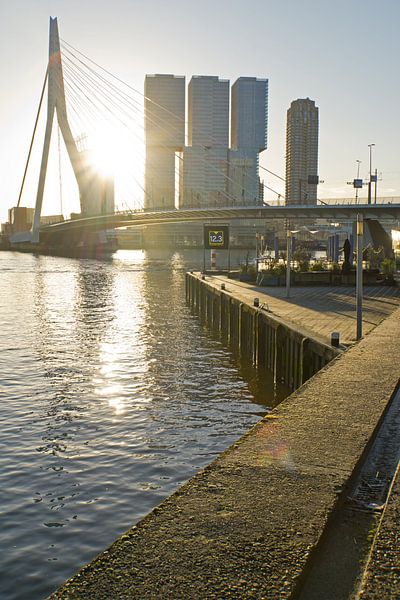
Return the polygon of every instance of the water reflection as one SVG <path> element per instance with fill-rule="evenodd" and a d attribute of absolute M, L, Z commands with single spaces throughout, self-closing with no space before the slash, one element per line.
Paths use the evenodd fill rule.
<path fill-rule="evenodd" d="M 80 567 L 210 460 L 257 420 L 266 391 L 257 388 L 256 378 L 249 385 L 239 374 L 237 361 L 199 323 L 185 305 L 184 272 L 187 265 L 193 268 L 202 261 L 201 253 L 120 252 L 112 263 L 1 253 L 0 270 L 2 276 L 0 358 L 5 395 L 0 407 L 0 471 L 2 475 L 0 529 L 2 533 L 3 566 L 0 576 L 0 596 L 10 600 L 42 598 Z"/>

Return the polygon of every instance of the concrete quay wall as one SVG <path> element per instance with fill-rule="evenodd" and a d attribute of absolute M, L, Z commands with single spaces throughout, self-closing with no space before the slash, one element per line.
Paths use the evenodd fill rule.
<path fill-rule="evenodd" d="M 50 598 L 109 599 L 195 599 L 230 598 L 287 599 L 300 597 L 302 579 L 316 555 L 328 524 L 348 494 L 352 482 L 359 471 L 400 378 L 400 365 L 398 359 L 400 332 L 400 310 L 396 310 L 364 339 L 324 367 L 207 467 L 200 472 L 53 594 Z M 400 597 L 400 591 L 393 583 L 380 599 Z M 333 589 L 331 598 L 337 598 Z"/>
<path fill-rule="evenodd" d="M 298 327 L 288 323 L 259 307 L 255 307 L 238 299 L 231 293 L 216 287 L 201 278 L 201 274 L 186 273 L 186 300 L 201 320 L 220 335 L 222 341 L 232 348 L 234 352 L 258 367 L 267 369 L 273 373 L 274 380 L 283 383 L 294 391 L 333 359 L 341 353 L 340 349 L 331 346 Z"/>

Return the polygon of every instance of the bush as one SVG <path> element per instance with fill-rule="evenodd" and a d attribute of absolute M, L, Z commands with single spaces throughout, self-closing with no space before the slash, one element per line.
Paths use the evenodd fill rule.
<path fill-rule="evenodd" d="M 317 262 L 313 263 L 310 270 L 313 271 L 321 271 L 326 270 L 326 268 L 325 264 L 321 261 L 315 261 Z"/>
<path fill-rule="evenodd" d="M 298 264 L 298 268 L 300 272 L 305 272 L 309 270 L 309 265 L 311 257 L 311 253 L 305 249 L 303 248 L 299 248 L 294 252 L 293 256 L 293 260 Z"/>
<path fill-rule="evenodd" d="M 336 262 L 332 262 L 330 265 L 330 270 L 331 270 L 336 273 L 340 272 L 340 267 L 338 263 Z"/>
<path fill-rule="evenodd" d="M 386 258 L 382 260 L 381 265 L 381 269 L 382 273 L 386 276 L 390 276 L 394 274 L 396 268 L 396 264 L 395 261 L 389 258 Z"/>
<path fill-rule="evenodd" d="M 276 263 L 271 270 L 271 273 L 278 276 L 282 275 L 286 273 L 286 265 L 282 263 Z"/>

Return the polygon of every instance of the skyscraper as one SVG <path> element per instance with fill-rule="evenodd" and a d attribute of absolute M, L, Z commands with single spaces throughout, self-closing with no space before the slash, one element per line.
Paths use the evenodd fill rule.
<path fill-rule="evenodd" d="M 188 87 L 188 142 L 189 146 L 206 146 L 215 147 L 217 146 L 227 148 L 229 144 L 229 80 L 220 79 L 216 76 L 193 76 Z"/>
<path fill-rule="evenodd" d="M 220 79 L 216 76 L 193 76 L 188 86 L 188 145 L 182 154 L 183 164 L 180 182 L 180 206 L 219 206 L 228 204 L 227 195 L 228 153 L 229 139 L 229 81 Z"/>
<path fill-rule="evenodd" d="M 236 80 L 232 87 L 231 94 L 231 145 L 232 149 L 238 149 L 245 148 L 257 150 L 257 152 L 261 152 L 267 148 L 268 97 L 268 80 L 251 77 L 241 77 Z"/>
<path fill-rule="evenodd" d="M 307 99 L 294 100 L 287 112 L 286 164 L 286 205 L 312 205 L 317 203 L 318 163 L 318 131 L 319 127 L 318 116 L 318 108 L 313 100 Z"/>
<path fill-rule="evenodd" d="M 266 149 L 267 143 L 268 97 L 268 80 L 251 77 L 239 77 L 232 87 L 231 96 L 231 149 L 229 153 L 229 169 L 228 188 L 229 196 L 235 199 L 238 204 L 253 204 L 262 199 L 260 194 L 259 175 L 259 153 Z"/>
<path fill-rule="evenodd" d="M 165 74 L 146 75 L 144 92 L 145 98 L 145 134 L 146 150 L 145 173 L 145 208 L 175 208 L 175 153 L 183 149 L 185 141 L 185 77 Z"/>

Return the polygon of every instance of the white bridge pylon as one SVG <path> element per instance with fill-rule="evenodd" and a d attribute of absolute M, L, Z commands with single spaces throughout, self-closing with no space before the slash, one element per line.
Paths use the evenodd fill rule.
<path fill-rule="evenodd" d="M 34 244 L 39 242 L 39 235 L 40 221 L 43 199 L 52 129 L 53 125 L 54 114 L 56 111 L 58 122 L 78 185 L 81 199 L 84 185 L 81 179 L 82 169 L 80 156 L 68 122 L 66 106 L 58 27 L 57 18 L 50 18 L 49 45 L 49 58 L 47 71 L 48 89 L 47 116 L 46 126 L 37 193 L 34 216 L 31 233 L 31 240 Z"/>
<path fill-rule="evenodd" d="M 50 18 L 49 35 L 49 57 L 47 71 L 48 97 L 47 104 L 47 118 L 38 185 L 34 215 L 31 233 L 31 243 L 39 243 L 40 220 L 47 169 L 54 114 L 56 113 L 57 119 L 79 189 L 81 213 L 89 216 L 114 211 L 114 186 L 113 181 L 106 181 L 88 165 L 87 157 L 85 152 L 79 152 L 68 121 L 58 27 L 57 18 Z"/>

